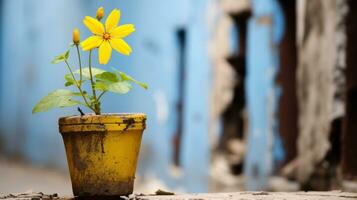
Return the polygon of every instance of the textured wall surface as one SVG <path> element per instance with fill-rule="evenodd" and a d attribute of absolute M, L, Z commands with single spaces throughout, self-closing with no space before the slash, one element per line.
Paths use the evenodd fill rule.
<path fill-rule="evenodd" d="M 330 148 L 329 138 L 331 126 L 333 120 L 344 115 L 344 105 L 343 96 L 339 95 L 343 92 L 345 79 L 344 81 L 343 70 L 345 66 L 344 59 L 344 51 L 345 37 L 344 28 L 340 25 L 346 10 L 337 6 L 339 2 L 343 4 L 343 1 L 328 0 L 318 0 L 314 1 L 298 0 L 297 16 L 298 22 L 298 59 L 297 82 L 297 87 L 299 107 L 299 112 L 298 165 L 298 178 L 301 182 L 305 182 L 313 172 L 315 167 L 323 160 L 327 152 Z"/>

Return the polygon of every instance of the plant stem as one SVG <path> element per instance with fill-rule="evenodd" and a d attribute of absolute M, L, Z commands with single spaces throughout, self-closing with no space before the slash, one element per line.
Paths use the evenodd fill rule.
<path fill-rule="evenodd" d="M 68 62 L 67 61 L 66 59 L 65 62 L 69 71 L 70 71 L 70 75 L 71 74 L 74 81 L 75 81 L 76 85 L 80 92 L 81 96 L 82 96 L 87 107 L 94 111 L 95 113 L 95 108 L 94 110 L 88 102 L 85 96 L 83 91 L 80 86 L 76 80 L 72 70 Z"/>
<path fill-rule="evenodd" d="M 79 45 L 77 44 L 75 44 L 76 46 L 78 56 L 78 60 L 80 69 L 80 77 L 79 84 L 81 87 L 82 81 L 82 66 L 80 53 L 79 49 Z"/>
<path fill-rule="evenodd" d="M 103 91 L 98 97 L 98 102 L 100 100 L 102 96 L 107 92 L 105 91 Z"/>
<path fill-rule="evenodd" d="M 90 78 L 92 89 L 94 101 L 95 113 L 95 114 L 100 115 L 101 113 L 100 105 L 99 104 L 96 94 L 93 76 L 92 73 L 92 64 L 91 60 L 92 54 L 92 50 L 90 50 L 89 53 L 89 68 Z"/>

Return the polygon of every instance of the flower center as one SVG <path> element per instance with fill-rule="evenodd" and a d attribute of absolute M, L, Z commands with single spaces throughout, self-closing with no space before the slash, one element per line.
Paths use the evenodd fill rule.
<path fill-rule="evenodd" d="M 104 33 L 103 36 L 104 41 L 105 40 L 109 40 L 110 38 L 110 34 L 108 33 Z"/>

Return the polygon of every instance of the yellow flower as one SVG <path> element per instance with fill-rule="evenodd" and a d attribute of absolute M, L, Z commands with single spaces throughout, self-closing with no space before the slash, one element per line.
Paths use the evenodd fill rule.
<path fill-rule="evenodd" d="M 73 31 L 73 43 L 75 44 L 79 44 L 80 40 L 80 33 L 78 29 L 76 27 Z"/>
<path fill-rule="evenodd" d="M 112 51 L 112 48 L 120 53 L 125 55 L 129 55 L 132 51 L 131 47 L 122 39 L 130 34 L 135 31 L 134 24 L 127 24 L 119 26 L 118 25 L 120 18 L 120 10 L 114 9 L 107 18 L 105 22 L 105 26 L 99 21 L 93 17 L 87 16 L 84 18 L 83 22 L 87 27 L 94 35 L 89 37 L 81 43 L 81 46 L 84 51 L 87 51 L 99 47 L 99 53 L 98 51 L 99 61 L 100 64 L 107 64 L 110 59 Z"/>
<path fill-rule="evenodd" d="M 100 20 L 104 17 L 104 8 L 103 7 L 99 7 L 97 10 L 96 15 L 96 17 L 99 21 Z"/>

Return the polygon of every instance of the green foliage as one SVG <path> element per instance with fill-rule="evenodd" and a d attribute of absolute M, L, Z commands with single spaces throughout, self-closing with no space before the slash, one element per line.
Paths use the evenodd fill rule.
<path fill-rule="evenodd" d="M 66 74 L 64 77 L 65 81 L 66 79 L 65 86 L 67 87 L 73 85 L 77 84 L 75 83 L 77 82 L 73 79 L 71 74 Z"/>
<path fill-rule="evenodd" d="M 76 85 L 76 79 L 75 81 L 70 73 L 64 76 L 65 82 L 66 80 L 65 85 L 67 87 L 72 85 Z M 80 84 L 84 83 L 85 81 L 90 80 L 90 75 L 89 68 L 83 68 L 82 71 L 82 80 Z M 96 68 L 92 68 L 92 72 L 93 76 L 100 74 L 107 71 L 100 69 Z M 75 71 L 72 73 L 79 75 L 80 75 L 80 71 L 79 69 Z M 77 81 L 79 84 L 79 79 Z"/>
<path fill-rule="evenodd" d="M 98 81 L 102 81 L 117 82 L 119 81 L 118 77 L 116 76 L 117 75 L 111 72 L 104 72 L 96 75 L 95 76 Z"/>
<path fill-rule="evenodd" d="M 83 68 L 82 71 L 82 76 L 83 80 L 90 80 L 90 71 L 88 67 L 87 68 Z M 104 72 L 106 72 L 106 71 L 101 69 L 92 67 L 91 70 L 92 68 L 92 74 L 94 78 L 95 76 Z M 74 74 L 80 75 L 78 74 L 80 74 L 80 70 L 79 69 L 75 71 L 74 70 Z"/>
<path fill-rule="evenodd" d="M 53 59 L 51 63 L 53 64 L 57 64 L 65 61 L 68 60 L 69 56 L 70 50 L 67 50 L 66 52 L 57 56 Z"/>
<path fill-rule="evenodd" d="M 136 80 L 130 76 L 126 74 L 123 72 L 116 71 L 118 72 L 120 76 L 123 81 L 128 81 L 133 82 L 145 89 L 148 89 L 148 85 L 142 82 L 140 82 Z"/>
<path fill-rule="evenodd" d="M 132 86 L 129 82 L 125 81 L 121 81 L 113 83 L 109 85 L 108 86 L 108 91 L 115 93 L 124 94 L 128 93 L 132 88 Z"/>
<path fill-rule="evenodd" d="M 51 92 L 37 103 L 31 113 L 43 112 L 55 108 L 69 107 L 71 106 L 82 105 L 87 107 L 96 113 L 100 113 L 100 104 L 101 106 L 100 98 L 104 93 L 109 92 L 120 94 L 127 94 L 132 88 L 132 83 L 134 83 L 145 89 L 148 88 L 147 84 L 136 80 L 130 76 L 113 68 L 113 72 L 111 72 L 97 68 L 91 67 L 82 68 L 82 70 L 78 69 L 72 72 L 72 69 L 68 62 L 70 50 L 67 50 L 66 52 L 55 57 L 52 62 L 54 64 L 65 62 L 70 73 L 66 74 L 64 77 L 66 87 L 75 86 L 79 91 L 78 93 L 68 90 L 61 89 Z M 93 96 L 88 95 L 86 91 L 82 90 L 82 84 L 92 79 L 93 77 Z M 72 98 L 75 97 L 81 97 L 84 101 L 84 103 Z M 98 90 L 102 92 L 99 97 L 96 97 L 94 92 L 98 92 Z"/>
<path fill-rule="evenodd" d="M 115 93 L 123 94 L 127 93 L 132 89 L 132 85 L 127 81 L 123 80 L 114 73 L 110 72 L 104 72 L 95 76 L 97 81 L 95 85 L 95 88 L 104 92 L 107 91 L 109 91 Z"/>
<path fill-rule="evenodd" d="M 32 111 L 32 113 L 42 112 L 47 111 L 54 108 L 60 108 L 73 106 L 77 105 L 82 104 L 82 103 L 76 100 L 72 99 L 72 97 L 79 96 L 80 94 L 69 90 L 59 89 L 50 93 L 39 101 L 35 106 Z"/>

